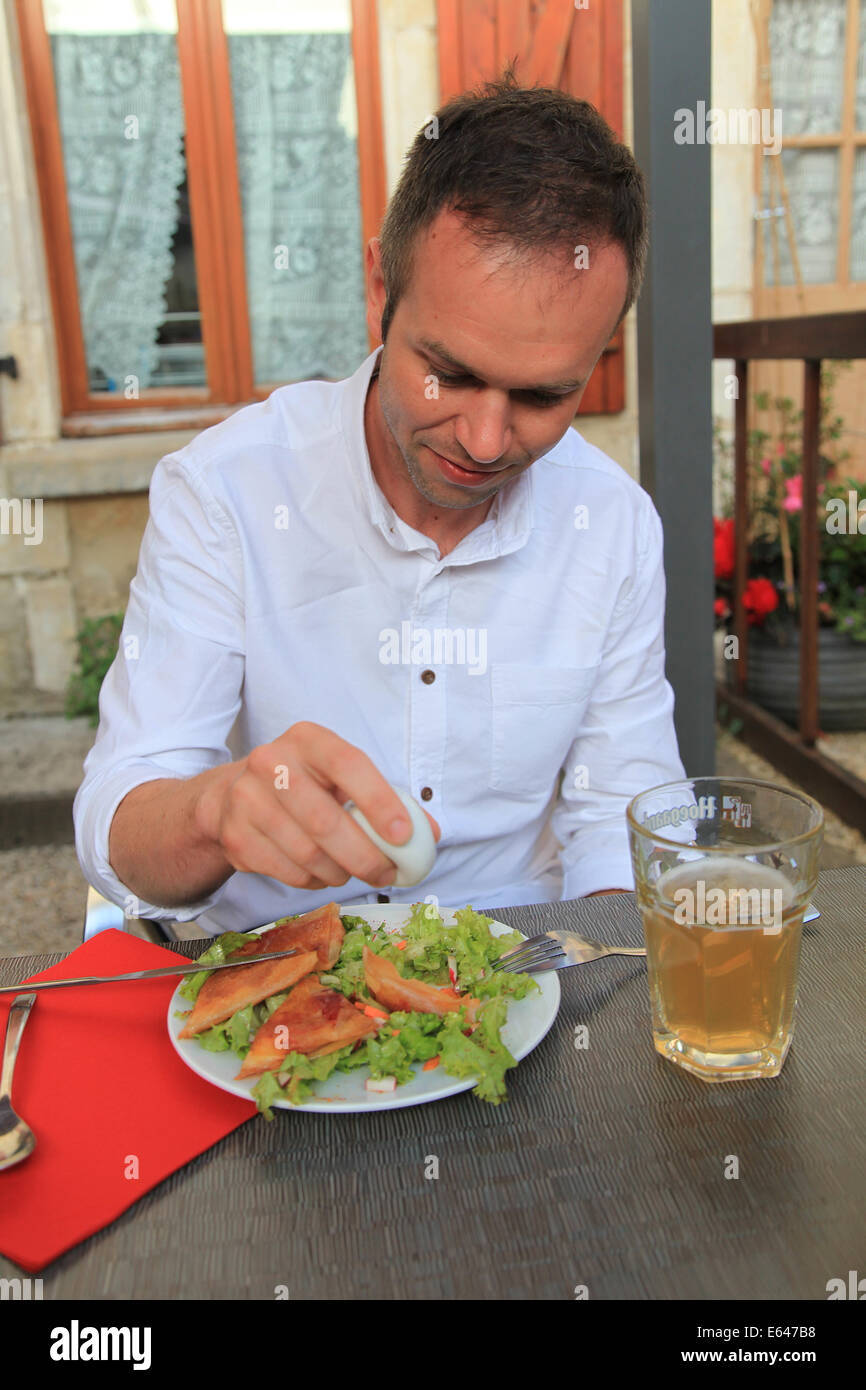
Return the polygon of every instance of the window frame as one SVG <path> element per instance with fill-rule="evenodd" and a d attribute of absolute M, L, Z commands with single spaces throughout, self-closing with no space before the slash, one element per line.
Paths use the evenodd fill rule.
<path fill-rule="evenodd" d="M 228 45 L 219 0 L 176 0 L 178 53 L 184 113 L 188 190 L 207 382 L 203 387 L 145 388 L 134 401 L 120 393 L 92 393 L 89 386 L 52 59 L 42 0 L 15 0 L 56 340 L 63 436 L 204 426 L 230 414 L 243 405 L 264 399 L 281 383 L 255 383 L 246 287 L 242 211 L 236 154 Z M 387 199 L 376 0 L 350 0 L 354 75 L 358 121 L 358 154 L 363 258 L 368 239 L 378 235 Z M 376 345 L 368 331 L 371 352 Z"/>
<path fill-rule="evenodd" d="M 783 126 L 781 151 L 819 149 L 836 151 L 838 155 L 838 215 L 836 249 L 836 273 L 834 279 L 822 282 L 780 285 L 766 280 L 767 259 L 763 225 L 757 223 L 754 260 L 754 292 L 755 317 L 787 317 L 866 307 L 866 281 L 850 279 L 850 261 L 854 167 L 856 151 L 866 148 L 866 129 L 858 130 L 856 124 L 856 91 L 860 13 L 860 0 L 847 0 L 846 11 L 841 117 L 841 125 L 837 130 L 815 134 L 785 136 Z M 769 26 L 774 0 L 763 0 L 757 21 L 759 80 L 758 104 L 770 105 L 766 75 L 771 75 Z M 764 158 L 759 145 L 754 152 L 755 208 L 767 213 L 762 179 Z M 783 194 L 787 234 L 796 259 L 796 243 L 786 189 Z M 770 221 L 771 236 L 777 236 L 777 222 Z"/>

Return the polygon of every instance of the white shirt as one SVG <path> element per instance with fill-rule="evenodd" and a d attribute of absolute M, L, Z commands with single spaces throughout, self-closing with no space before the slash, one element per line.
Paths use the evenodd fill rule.
<path fill-rule="evenodd" d="M 381 894 L 359 879 L 313 893 L 238 871 L 211 896 L 183 909 L 136 900 L 108 865 L 108 834 L 114 811 L 133 786 L 162 777 L 188 778 L 270 742 L 301 719 L 321 724 L 364 751 L 390 783 L 406 787 L 442 828 L 436 862 L 428 878 L 412 888 L 386 890 L 389 901 L 483 908 L 576 898 L 601 888 L 634 888 L 624 812 L 632 795 L 683 775 L 673 722 L 673 693 L 664 676 L 664 592 L 661 521 L 647 492 L 574 429 L 497 493 L 487 518 L 448 554 L 397 516 L 372 475 L 364 432 L 364 402 L 380 347 L 346 381 L 293 383 L 224 420 L 159 462 L 151 478 L 150 507 L 117 655 L 100 691 L 100 724 L 73 807 L 77 850 L 86 880 L 133 916 L 197 922 L 207 933 L 250 928 L 327 903 L 376 903 Z"/>

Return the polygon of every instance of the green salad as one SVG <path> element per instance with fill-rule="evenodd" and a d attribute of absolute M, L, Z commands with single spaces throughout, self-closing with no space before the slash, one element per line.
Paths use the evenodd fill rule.
<path fill-rule="evenodd" d="M 328 1079 L 333 1072 L 348 1072 L 367 1066 L 374 1081 L 392 1078 L 401 1086 L 415 1079 L 414 1064 L 437 1066 L 458 1079 L 476 1077 L 475 1095 L 496 1105 L 506 1097 L 504 1074 L 517 1063 L 500 1039 L 510 997 L 518 1000 L 539 987 L 531 975 L 491 971 L 494 961 L 523 940 L 517 931 L 495 937 L 490 930 L 491 919 L 468 907 L 455 911 L 455 924 L 447 927 L 433 904 L 412 904 L 407 923 L 397 932 L 373 927 L 361 917 L 341 914 L 345 935 L 339 957 L 330 969 L 318 972 L 322 984 L 342 993 L 350 1001 L 383 1009 L 368 991 L 362 958 L 365 945 L 395 965 L 401 977 L 436 986 L 449 986 L 482 1002 L 470 1033 L 465 1007 L 450 1013 L 390 1012 L 376 1035 L 315 1059 L 298 1052 L 288 1052 L 278 1069 L 262 1074 L 251 1091 L 260 1112 L 271 1121 L 273 1101 L 285 1098 L 297 1106 L 315 1097 L 314 1084 Z M 243 1060 L 259 1028 L 289 995 L 288 990 L 237 1011 L 230 1019 L 197 1035 L 197 1043 L 210 1051 L 230 1051 Z M 223 933 L 200 958 L 203 970 L 185 979 L 179 994 L 193 1002 L 209 973 L 207 966 L 222 962 L 257 933 Z"/>

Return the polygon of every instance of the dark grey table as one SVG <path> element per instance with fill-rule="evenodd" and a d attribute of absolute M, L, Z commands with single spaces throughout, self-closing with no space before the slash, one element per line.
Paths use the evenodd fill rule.
<path fill-rule="evenodd" d="M 652 1046 L 644 961 L 616 957 L 561 972 L 562 1005 L 547 1039 L 508 1076 L 509 1100 L 494 1108 L 467 1092 L 445 1101 L 367 1116 L 278 1111 L 272 1125 L 256 1116 L 142 1198 L 118 1220 L 41 1271 L 45 1299 L 266 1299 L 284 1284 L 291 1299 L 574 1299 L 578 1285 L 593 1299 L 827 1299 L 827 1281 L 866 1271 L 866 1093 L 863 1062 L 866 1009 L 866 866 L 825 871 L 813 898 L 823 917 L 805 928 L 796 1037 L 779 1078 L 709 1085 L 658 1058 Z M 555 924 L 612 942 L 642 943 L 633 894 L 492 911 L 493 915 L 533 935 Z M 64 957 L 44 955 L 0 960 L 0 983 L 14 983 Z M 575 1048 L 575 1028 L 587 1024 L 589 1047 Z M 0 1278 L 22 1273 L 0 1256 Z M 438 1178 L 425 1177 L 431 1155 L 438 1159 Z M 177 949 L 196 955 L 198 943 L 184 942 Z"/>

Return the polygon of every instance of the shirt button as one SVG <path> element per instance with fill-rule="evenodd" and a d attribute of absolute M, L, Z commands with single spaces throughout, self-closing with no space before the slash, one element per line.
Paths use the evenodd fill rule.
<path fill-rule="evenodd" d="M 390 902 L 390 898 L 387 894 L 379 893 L 377 896 L 377 901 L 381 903 L 386 903 Z"/>
<path fill-rule="evenodd" d="M 421 678 L 425 683 L 430 684 L 436 680 L 435 671 L 428 669 L 421 673 Z"/>
<path fill-rule="evenodd" d="M 423 801 L 428 801 L 433 798 L 433 793 L 432 789 L 428 787 L 424 787 L 421 791 L 421 797 Z"/>

